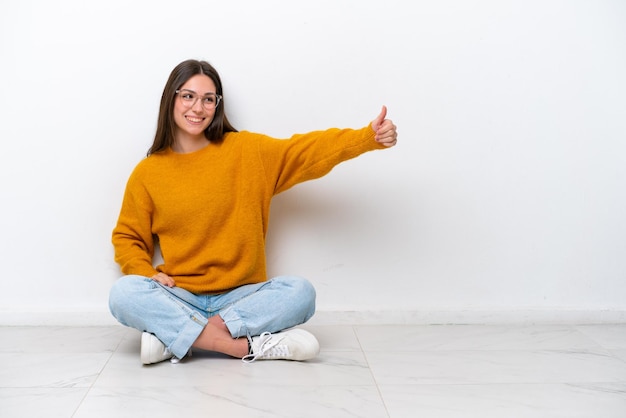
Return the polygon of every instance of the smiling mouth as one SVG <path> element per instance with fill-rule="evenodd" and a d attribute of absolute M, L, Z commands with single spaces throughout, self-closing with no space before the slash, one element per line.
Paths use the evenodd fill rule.
<path fill-rule="evenodd" d="M 202 123 L 205 119 L 206 118 L 195 117 L 189 116 L 185 116 L 186 120 L 189 122 L 196 124 Z"/>

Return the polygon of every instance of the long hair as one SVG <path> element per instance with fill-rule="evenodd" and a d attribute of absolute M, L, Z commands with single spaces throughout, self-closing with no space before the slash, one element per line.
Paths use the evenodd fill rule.
<path fill-rule="evenodd" d="M 211 78 L 215 85 L 217 94 L 222 96 L 221 102 L 216 109 L 214 117 L 211 123 L 207 128 L 204 133 L 208 141 L 218 142 L 223 139 L 223 135 L 227 132 L 238 132 L 229 122 L 225 114 L 225 101 L 220 77 L 217 71 L 208 62 L 190 59 L 182 62 L 173 69 L 164 88 L 161 99 L 156 132 L 153 144 L 147 153 L 148 156 L 171 147 L 174 143 L 176 127 L 173 116 L 174 104 L 177 90 L 192 77 L 199 74 L 205 75 Z"/>

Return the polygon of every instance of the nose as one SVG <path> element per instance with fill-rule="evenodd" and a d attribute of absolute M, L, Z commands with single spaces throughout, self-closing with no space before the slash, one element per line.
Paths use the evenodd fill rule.
<path fill-rule="evenodd" d="M 202 103 L 202 98 L 199 97 L 198 99 L 197 97 L 192 106 L 192 109 L 196 112 L 202 112 L 204 109 Z"/>

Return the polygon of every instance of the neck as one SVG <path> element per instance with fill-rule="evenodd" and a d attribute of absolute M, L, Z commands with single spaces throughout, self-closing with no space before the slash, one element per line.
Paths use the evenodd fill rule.
<path fill-rule="evenodd" d="M 203 134 L 199 136 L 192 136 L 182 135 L 178 134 L 176 138 L 174 143 L 172 147 L 173 151 L 177 153 L 189 153 L 197 151 L 207 146 L 209 142 Z"/>

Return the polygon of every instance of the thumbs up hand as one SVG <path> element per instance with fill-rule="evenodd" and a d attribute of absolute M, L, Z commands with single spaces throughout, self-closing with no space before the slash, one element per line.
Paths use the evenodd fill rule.
<path fill-rule="evenodd" d="M 379 115 L 371 122 L 371 126 L 375 133 L 375 140 L 383 145 L 387 147 L 391 147 L 397 144 L 397 132 L 396 127 L 391 120 L 385 119 L 387 112 L 386 106 L 383 106 L 381 111 Z"/>

